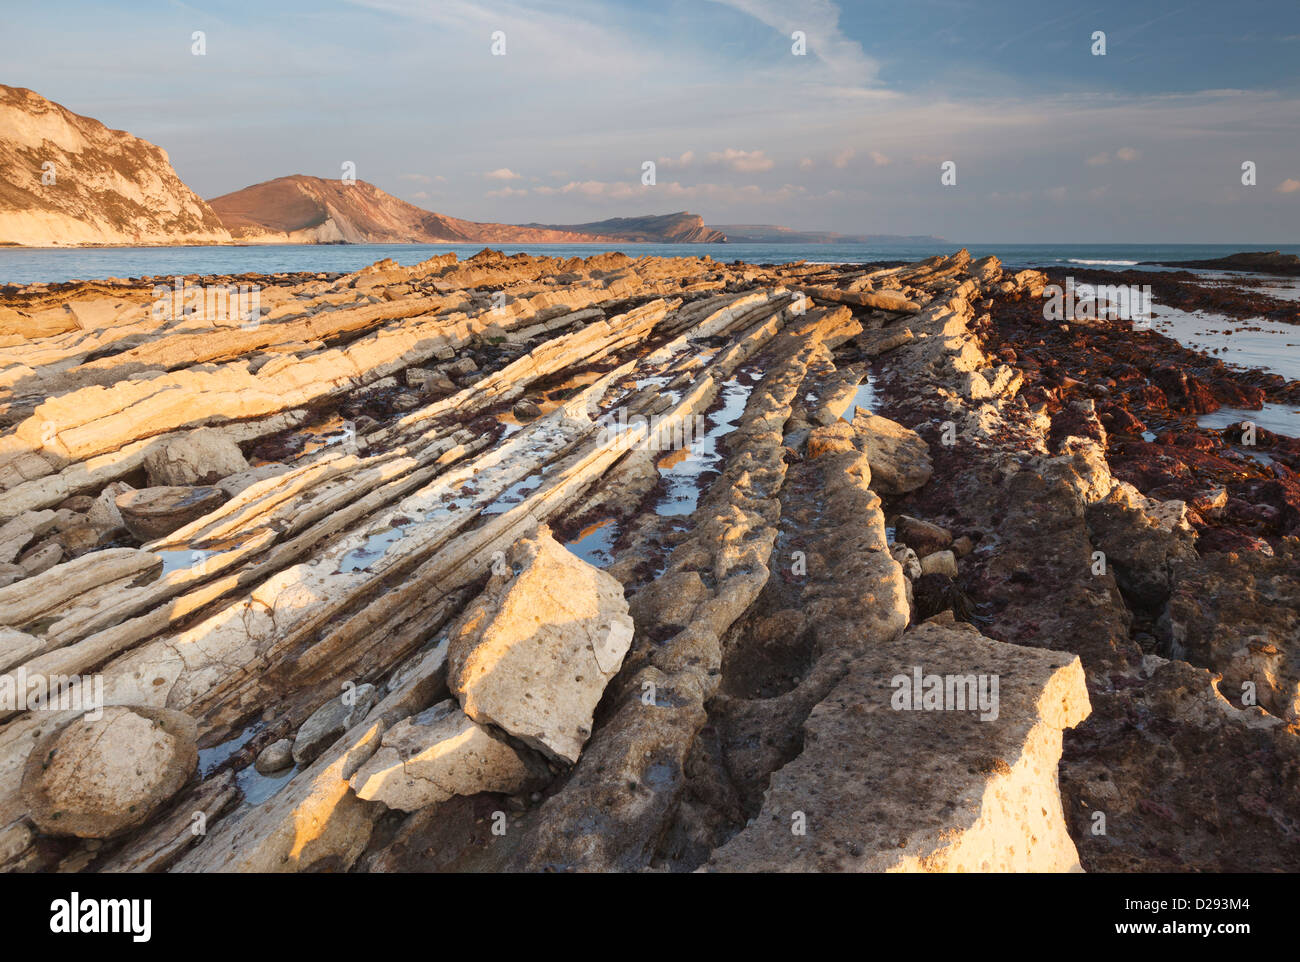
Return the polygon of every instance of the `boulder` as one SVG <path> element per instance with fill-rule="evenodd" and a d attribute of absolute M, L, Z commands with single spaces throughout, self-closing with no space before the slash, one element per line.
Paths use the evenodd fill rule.
<path fill-rule="evenodd" d="M 951 578 L 957 578 L 957 567 L 954 553 L 949 550 L 945 550 L 932 553 L 920 559 L 922 574 L 941 574 Z"/>
<path fill-rule="evenodd" d="M 349 780 L 359 799 L 381 802 L 392 810 L 413 811 L 458 795 L 471 795 L 487 791 L 515 794 L 537 783 L 545 768 L 532 769 L 514 748 L 470 719 L 450 698 L 417 715 L 402 720 L 386 732 L 376 753 Z"/>
<path fill-rule="evenodd" d="M 140 541 L 145 542 L 166 536 L 218 508 L 227 500 L 224 493 L 217 487 L 164 486 L 132 490 L 115 497 L 115 504 L 129 532 Z"/>
<path fill-rule="evenodd" d="M 228 435 L 215 429 L 200 428 L 169 441 L 144 457 L 144 464 L 151 486 L 204 485 L 213 483 L 230 475 L 247 470 L 249 466 L 238 446 Z"/>
<path fill-rule="evenodd" d="M 1102 552 L 1120 587 L 1135 604 L 1148 608 L 1159 608 L 1168 599 L 1171 587 L 1172 567 L 1179 562 L 1193 561 L 1198 557 L 1195 547 L 1196 533 L 1187 520 L 1185 503 L 1178 501 L 1161 502 L 1144 496 L 1126 482 L 1121 482 L 1104 498 L 1090 505 L 1086 511 L 1086 520 L 1093 545 Z"/>
<path fill-rule="evenodd" d="M 859 410 L 852 422 L 859 445 L 867 456 L 871 471 L 873 488 L 886 495 L 901 495 L 921 487 L 931 478 L 932 470 L 928 445 L 917 433 L 892 420 Z"/>
<path fill-rule="evenodd" d="M 896 543 L 890 546 L 890 555 L 902 568 L 905 576 L 910 580 L 914 580 L 922 575 L 923 571 L 916 552 L 906 544 Z"/>
<path fill-rule="evenodd" d="M 543 412 L 539 405 L 532 401 L 525 399 L 518 401 L 513 407 L 512 412 L 513 416 L 521 421 L 530 421 L 542 416 Z"/>
<path fill-rule="evenodd" d="M 109 706 L 95 719 L 86 714 L 36 743 L 23 772 L 22 791 L 36 825 L 47 834 L 95 838 L 108 838 L 141 824 L 188 781 L 198 764 L 197 725 L 189 716 L 173 710 L 142 706 Z"/>
<path fill-rule="evenodd" d="M 619 669 L 634 632 L 621 584 L 610 575 L 576 557 L 555 541 L 546 525 L 514 543 L 505 557 L 511 571 L 495 574 L 483 592 L 469 606 L 449 633 L 448 682 L 467 715 L 477 723 L 497 726 L 550 757 L 568 763 L 575 762 L 591 731 L 593 712 L 608 682 Z"/>
<path fill-rule="evenodd" d="M 259 754 L 254 763 L 256 771 L 263 774 L 272 774 L 280 772 L 292 766 L 294 762 L 292 754 L 292 742 L 285 737 L 267 745 Z"/>
<path fill-rule="evenodd" d="M 918 557 L 923 557 L 946 548 L 952 543 L 952 534 L 946 528 L 906 515 L 898 515 L 894 523 L 896 540 L 905 544 L 916 552 Z"/>
<path fill-rule="evenodd" d="M 294 739 L 292 750 L 293 761 L 305 768 L 344 733 L 365 718 L 378 699 L 374 685 L 364 684 L 347 690 L 337 697 L 330 699 L 303 722 Z"/>

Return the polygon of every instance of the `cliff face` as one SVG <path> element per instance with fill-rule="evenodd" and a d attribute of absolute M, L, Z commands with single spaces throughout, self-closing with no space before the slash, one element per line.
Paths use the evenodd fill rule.
<path fill-rule="evenodd" d="M 674 214 L 618 218 L 578 225 L 528 225 L 536 227 L 548 227 L 552 229 L 605 235 L 622 241 L 669 243 L 726 243 L 729 237 L 720 230 L 705 226 L 701 216 L 687 212 L 679 212 Z"/>
<path fill-rule="evenodd" d="M 76 114 L 30 90 L 0 85 L 0 166 L 6 173 L 0 181 L 0 243 L 34 246 L 145 244 L 205 244 L 230 242 L 230 236 L 210 207 L 183 183 L 172 168 L 165 150 L 125 132 L 108 128 L 97 120 Z M 42 183 L 46 171 L 52 172 L 54 183 Z"/>
<path fill-rule="evenodd" d="M 250 243 L 325 243 L 342 241 L 352 243 L 577 243 L 610 241 L 615 238 L 568 229 L 472 222 L 427 211 L 399 199 L 363 180 L 352 183 L 294 174 L 252 186 L 210 200 L 211 205 L 235 239 Z"/>

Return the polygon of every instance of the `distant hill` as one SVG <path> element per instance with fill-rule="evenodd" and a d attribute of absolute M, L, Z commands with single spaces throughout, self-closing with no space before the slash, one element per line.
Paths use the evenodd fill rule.
<path fill-rule="evenodd" d="M 0 85 L 0 220 L 0 244 L 35 246 L 78 245 L 151 245 L 228 243 L 231 237 L 213 210 L 178 178 L 165 151 L 124 131 L 110 129 L 95 119 L 76 114 L 28 89 Z"/>
<path fill-rule="evenodd" d="M 701 216 L 687 212 L 678 212 L 673 214 L 614 218 L 596 222 L 574 225 L 552 225 L 530 224 L 525 226 L 599 235 L 629 242 L 686 243 L 726 243 L 729 236 L 722 230 L 705 226 Z"/>
<path fill-rule="evenodd" d="M 1283 254 L 1278 251 L 1254 251 L 1235 253 L 1222 258 L 1203 260 L 1142 262 L 1143 265 L 1152 265 L 1201 269 L 1211 269 L 1266 273 L 1275 275 L 1300 276 L 1300 256 L 1293 254 Z"/>
<path fill-rule="evenodd" d="M 292 174 L 211 199 L 210 204 L 235 239 L 247 243 L 555 243 L 608 242 L 615 238 L 561 229 L 467 221 L 424 210 L 399 199 L 366 181 L 351 182 Z"/>
<path fill-rule="evenodd" d="M 946 243 L 943 238 L 929 235 L 849 234 L 821 231 L 803 231 L 775 225 L 715 225 L 714 230 L 724 233 L 729 241 L 736 243 L 789 243 L 822 244 L 844 243 L 915 244 L 921 245 Z"/>

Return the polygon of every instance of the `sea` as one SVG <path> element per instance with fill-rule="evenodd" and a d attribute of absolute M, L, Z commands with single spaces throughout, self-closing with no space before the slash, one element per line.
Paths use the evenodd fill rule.
<path fill-rule="evenodd" d="M 0 285 L 143 277 L 162 278 L 189 275 L 301 272 L 351 272 L 387 257 L 409 266 L 433 256 L 454 251 L 463 260 L 483 249 L 483 244 L 366 244 L 358 245 L 255 245 L 241 246 L 46 248 L 0 248 Z M 1015 244 L 948 241 L 930 244 L 883 243 L 879 244 L 562 244 L 488 245 L 507 254 L 524 253 L 569 258 L 616 250 L 631 256 L 708 256 L 727 262 L 738 260 L 754 264 L 914 261 L 966 247 L 975 258 L 994 253 L 1010 268 L 1078 266 L 1082 268 L 1127 269 L 1148 261 L 1209 260 L 1244 250 L 1272 250 L 1300 254 L 1300 245 L 1086 244 Z"/>

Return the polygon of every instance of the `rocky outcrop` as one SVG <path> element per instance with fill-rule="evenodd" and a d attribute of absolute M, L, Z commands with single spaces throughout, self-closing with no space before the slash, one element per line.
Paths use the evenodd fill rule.
<path fill-rule="evenodd" d="M 1063 818 L 1056 776 L 1063 730 L 1079 724 L 1090 712 L 1083 670 L 1078 658 L 1006 645 L 986 639 L 969 626 L 922 624 L 893 642 L 863 649 L 847 675 L 807 716 L 803 751 L 774 775 L 760 810 L 747 827 L 715 852 L 706 866 L 714 871 L 926 871 L 930 872 L 1079 871 L 1078 857 Z"/>
<path fill-rule="evenodd" d="M 0 244 L 34 246 L 151 244 L 155 245 L 229 243 L 231 236 L 211 207 L 187 188 L 172 168 L 165 151 L 124 131 L 109 129 L 97 120 L 76 114 L 30 90 L 0 85 L 0 163 L 8 173 L 0 188 Z"/>
<path fill-rule="evenodd" d="M 1233 458 L 1194 424 L 1162 424 L 1156 442 L 1134 437 L 1115 398 L 1169 399 L 1143 337 L 1100 323 L 1082 337 L 1042 321 L 1043 275 L 959 253 L 899 267 L 721 264 L 706 258 L 540 258 L 486 250 L 465 262 L 450 253 L 407 268 L 387 259 L 354 274 L 265 277 L 257 323 L 229 325 L 189 312 L 154 312 L 152 288 L 79 284 L 0 295 L 21 331 L 0 349 L 0 695 L 35 677 L 97 676 L 106 706 L 184 711 L 215 759 L 102 846 L 39 824 L 22 780 L 34 747 L 75 723 L 80 710 L 0 704 L 0 867 L 10 870 L 287 871 L 1049 870 L 1290 868 L 1300 782 L 1288 645 L 1295 610 L 1287 441 L 1260 434 L 1275 462 Z M 215 491 L 157 538 L 116 511 L 148 497 L 151 474 Z M 1235 382 L 1227 372 L 1187 365 L 1219 400 Z M 1079 369 L 1105 352 L 1112 385 Z M 202 811 L 207 835 L 177 830 Z M 59 328 L 65 302 L 86 326 Z"/>

